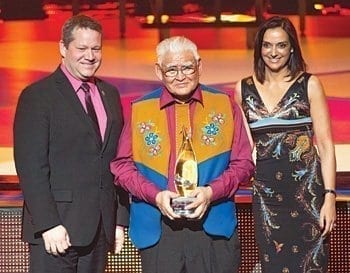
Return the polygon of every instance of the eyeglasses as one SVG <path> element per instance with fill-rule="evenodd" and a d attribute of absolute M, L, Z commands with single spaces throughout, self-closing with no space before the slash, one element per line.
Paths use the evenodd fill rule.
<path fill-rule="evenodd" d="M 179 67 L 174 66 L 172 67 L 166 68 L 166 70 L 161 69 L 165 76 L 171 78 L 177 77 L 180 70 L 181 72 L 181 73 L 187 76 L 190 75 L 194 74 L 196 71 L 196 66 L 194 65 L 187 65 Z"/>

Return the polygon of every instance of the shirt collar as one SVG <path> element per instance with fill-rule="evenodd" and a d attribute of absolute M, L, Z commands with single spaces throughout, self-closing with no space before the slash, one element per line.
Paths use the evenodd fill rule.
<path fill-rule="evenodd" d="M 160 107 L 161 109 L 168 106 L 176 103 L 177 102 L 176 100 L 168 90 L 164 87 L 162 89 L 162 93 L 160 97 Z M 188 103 L 192 103 L 194 101 L 201 102 L 199 103 L 203 104 L 203 100 L 202 93 L 200 85 L 198 85 L 198 86 L 194 92 L 191 97 L 188 101 Z"/>
<path fill-rule="evenodd" d="M 83 82 L 80 80 L 75 78 L 67 69 L 63 63 L 60 66 L 61 69 L 68 79 L 69 81 L 72 85 L 76 93 L 79 91 L 80 87 Z M 91 86 L 90 87 L 92 91 L 94 88 L 94 83 L 90 81 L 87 83 Z"/>

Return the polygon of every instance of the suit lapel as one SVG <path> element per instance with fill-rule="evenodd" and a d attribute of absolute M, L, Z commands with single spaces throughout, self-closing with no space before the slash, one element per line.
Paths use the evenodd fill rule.
<path fill-rule="evenodd" d="M 93 135 L 95 139 L 96 145 L 100 146 L 101 147 L 99 138 L 97 135 L 92 122 L 91 121 L 89 117 L 86 113 L 84 108 L 79 99 L 74 89 L 60 68 L 58 68 L 55 73 L 57 86 L 59 91 L 67 101 L 68 103 L 74 111 L 78 116 L 82 123 L 89 128 L 89 130 Z"/>
<path fill-rule="evenodd" d="M 110 97 L 109 99 L 108 93 L 104 88 L 102 84 L 97 80 L 96 84 L 102 100 L 105 110 L 107 118 L 106 130 L 105 131 L 104 138 L 102 146 L 102 150 L 104 150 L 108 141 L 111 130 L 112 122 L 112 118 L 111 116 L 113 111 L 112 111 L 111 107 L 112 107 L 110 103 L 112 99 Z"/>

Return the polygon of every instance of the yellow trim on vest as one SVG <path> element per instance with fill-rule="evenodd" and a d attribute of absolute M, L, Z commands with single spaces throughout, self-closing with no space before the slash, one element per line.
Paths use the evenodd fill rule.
<path fill-rule="evenodd" d="M 160 110 L 159 97 L 137 102 L 132 105 L 132 136 L 133 158 L 136 163 L 140 163 L 167 177 L 168 175 L 168 167 L 170 151 L 170 140 L 168 132 L 167 118 L 165 109 Z M 203 105 L 200 103 L 196 103 L 192 125 L 192 140 L 198 163 L 202 162 L 215 156 L 230 150 L 232 145 L 234 130 L 232 107 L 228 95 L 220 93 L 213 93 L 202 90 L 203 100 Z"/>
<path fill-rule="evenodd" d="M 137 102 L 132 105 L 132 136 L 133 158 L 135 162 L 143 164 L 147 166 L 152 166 L 152 169 L 165 176 L 168 176 L 168 164 L 170 148 L 170 140 L 168 134 L 167 122 L 165 109 L 160 110 L 159 103 L 159 98 L 156 98 L 143 101 Z"/>
<path fill-rule="evenodd" d="M 231 149 L 233 139 L 234 127 L 232 109 L 231 103 L 228 96 L 225 94 L 218 93 L 202 92 L 203 96 L 203 105 L 197 102 L 193 123 L 193 133 L 192 140 L 197 158 L 198 162 L 204 161 L 212 157 L 227 151 Z"/>

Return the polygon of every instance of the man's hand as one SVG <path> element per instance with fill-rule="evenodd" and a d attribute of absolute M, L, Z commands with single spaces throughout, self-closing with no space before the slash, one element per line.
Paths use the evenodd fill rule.
<path fill-rule="evenodd" d="M 163 215 L 173 220 L 176 218 L 179 218 L 182 217 L 176 214 L 175 214 L 171 206 L 171 199 L 174 198 L 178 197 L 180 196 L 176 193 L 171 191 L 170 191 L 167 190 L 159 192 L 156 196 L 156 204 L 157 206 L 160 210 Z"/>
<path fill-rule="evenodd" d="M 60 225 L 57 226 L 42 233 L 42 235 L 47 253 L 54 255 L 57 255 L 65 253 L 65 250 L 69 248 L 71 245 L 68 233 L 64 226 Z"/>
<path fill-rule="evenodd" d="M 192 197 L 196 197 L 195 201 L 190 204 L 186 206 L 186 209 L 195 209 L 195 211 L 191 214 L 185 217 L 195 219 L 201 219 L 205 214 L 211 202 L 212 192 L 212 190 L 210 186 L 206 186 L 208 187 L 198 187 L 194 190 L 191 192 L 190 196 Z"/>
<path fill-rule="evenodd" d="M 114 250 L 115 254 L 121 253 L 120 252 L 123 246 L 125 239 L 124 231 L 124 227 L 122 226 L 118 226 L 116 227 L 115 236 L 115 246 Z"/>

